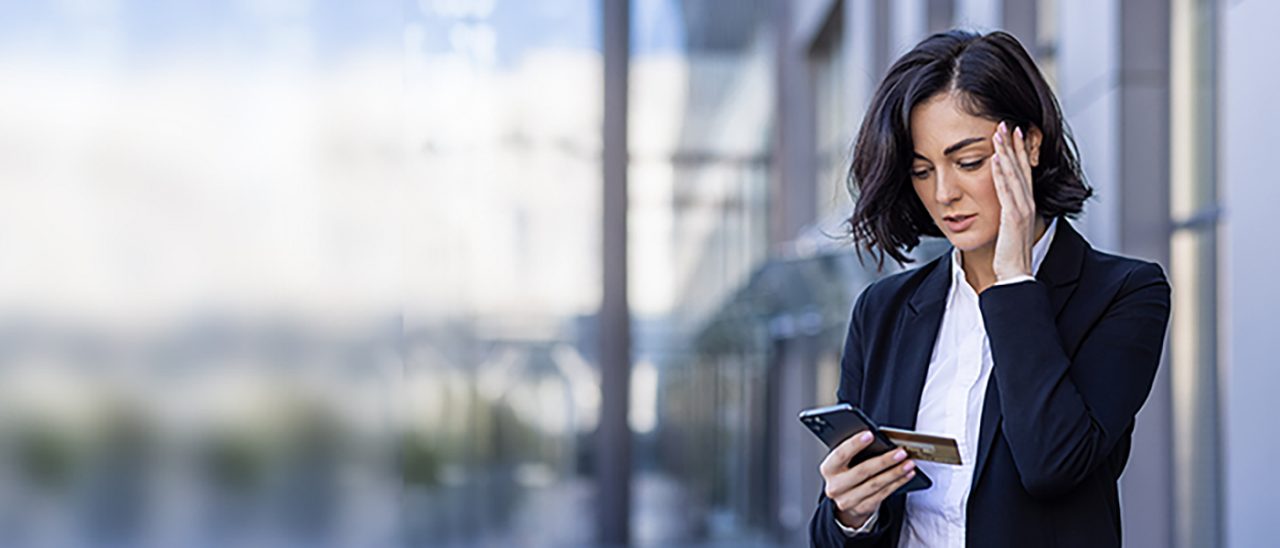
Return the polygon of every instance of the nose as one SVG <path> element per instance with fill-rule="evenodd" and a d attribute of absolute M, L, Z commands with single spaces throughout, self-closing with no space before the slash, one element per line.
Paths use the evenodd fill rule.
<path fill-rule="evenodd" d="M 958 186 L 952 181 L 948 174 L 943 169 L 935 170 L 935 200 L 940 204 L 947 205 L 956 201 L 961 197 L 961 192 Z"/>

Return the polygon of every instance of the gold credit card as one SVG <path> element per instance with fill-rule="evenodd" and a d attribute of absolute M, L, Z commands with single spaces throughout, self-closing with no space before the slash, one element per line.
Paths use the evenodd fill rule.
<path fill-rule="evenodd" d="M 887 438 L 907 452 L 909 459 L 956 465 L 961 465 L 959 449 L 955 439 L 919 433 L 911 431 L 887 427 L 878 428 Z"/>

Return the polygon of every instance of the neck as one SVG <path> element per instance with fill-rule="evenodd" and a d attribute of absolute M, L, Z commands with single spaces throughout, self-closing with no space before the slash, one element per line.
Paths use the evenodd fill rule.
<path fill-rule="evenodd" d="M 982 247 L 967 251 L 961 251 L 962 265 L 967 281 L 973 288 L 979 294 L 996 282 L 993 264 L 996 242 L 994 241 Z M 1043 237 L 1048 225 L 1043 218 L 1037 215 L 1035 219 L 1035 236 L 1033 240 L 1033 245 Z"/>

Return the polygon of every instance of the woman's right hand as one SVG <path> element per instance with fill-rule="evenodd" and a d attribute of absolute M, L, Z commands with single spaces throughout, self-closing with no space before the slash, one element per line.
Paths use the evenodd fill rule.
<path fill-rule="evenodd" d="M 906 458 L 905 451 L 898 449 L 864 461 L 852 467 L 847 466 L 853 457 L 871 445 L 873 437 L 869 431 L 864 431 L 849 438 L 831 450 L 820 466 L 820 472 L 825 481 L 825 495 L 837 505 L 836 517 L 845 526 L 853 528 L 862 527 L 878 509 L 881 502 L 916 475 L 914 461 L 903 462 Z"/>

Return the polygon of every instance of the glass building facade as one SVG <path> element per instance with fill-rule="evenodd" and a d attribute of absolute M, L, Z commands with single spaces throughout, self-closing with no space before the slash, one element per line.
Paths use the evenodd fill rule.
<path fill-rule="evenodd" d="M 1150 400 L 1138 418 L 1133 455 L 1122 485 L 1127 543 L 1147 546 L 1251 545 L 1249 525 L 1229 526 L 1223 512 L 1241 499 L 1229 493 L 1227 431 L 1244 415 L 1228 415 L 1221 401 L 1230 391 L 1220 340 L 1236 336 L 1218 323 L 1232 305 L 1219 281 L 1231 262 L 1221 254 L 1220 145 L 1252 130 L 1220 125 L 1223 90 L 1251 77 L 1223 78 L 1219 64 L 1224 55 L 1248 56 L 1237 48 L 1228 52 L 1219 36 L 1256 2 L 989 0 L 825 0 L 740 2 L 636 0 L 629 3 L 628 156 L 628 292 L 632 320 L 628 400 L 631 446 L 629 538 L 638 545 L 745 543 L 800 545 L 821 482 L 815 470 L 823 449 L 793 420 L 800 408 L 833 402 L 849 307 L 860 290 L 886 272 L 859 260 L 842 234 L 852 203 L 846 180 L 851 140 L 877 80 L 891 61 L 929 33 L 953 27 L 1009 30 L 1027 46 L 1060 96 L 1097 197 L 1076 224 L 1095 246 L 1164 264 L 1177 290 L 1170 348 Z M 526 461 L 503 463 L 515 491 L 577 497 L 573 521 L 594 519 L 592 503 L 610 495 L 594 491 L 590 415 L 597 396 L 572 397 L 575 374 L 594 387 L 596 252 L 578 239 L 555 239 L 555 246 L 577 245 L 578 255 L 558 255 L 561 279 L 581 279 L 571 299 L 583 306 L 565 311 L 536 344 L 556 345 L 576 366 L 544 366 L 551 388 L 518 390 L 546 395 L 538 414 L 495 399 L 529 430 L 528 442 L 559 458 L 532 475 Z M 570 184 L 567 173 L 581 174 L 572 209 L 556 209 L 555 224 L 596 215 L 599 145 L 582 145 L 579 170 L 555 169 L 537 183 L 533 166 L 565 150 L 519 159 L 520 185 Z M 537 246 L 535 233 L 521 225 L 504 227 L 520 236 L 487 236 L 484 252 L 506 257 Z M 556 397 L 572 400 L 579 427 L 550 430 L 545 421 Z M 555 72 L 513 68 L 536 89 L 565 80 Z M 541 528 L 559 542 L 585 542 L 591 531 L 575 527 Z M 505 217 L 531 220 L 541 198 L 529 195 Z M 925 260 L 948 249 L 944 241 L 925 241 L 915 255 Z M 459 368 L 457 386 L 484 382 L 473 364 Z M 599 105 L 598 86 L 579 89 L 576 104 Z M 586 141 L 600 120 L 591 117 L 577 129 Z M 580 51 L 598 71 L 598 50 L 586 45 Z M 1251 356 L 1234 366 L 1246 372 L 1257 365 Z M 446 533 L 444 538 L 465 543 L 474 536 Z M 521 349 L 510 353 L 522 364 L 532 358 Z M 486 313 L 475 313 L 467 321 L 483 325 Z M 491 331 L 474 342 L 490 347 Z M 505 237 L 516 247 L 491 245 Z"/>

